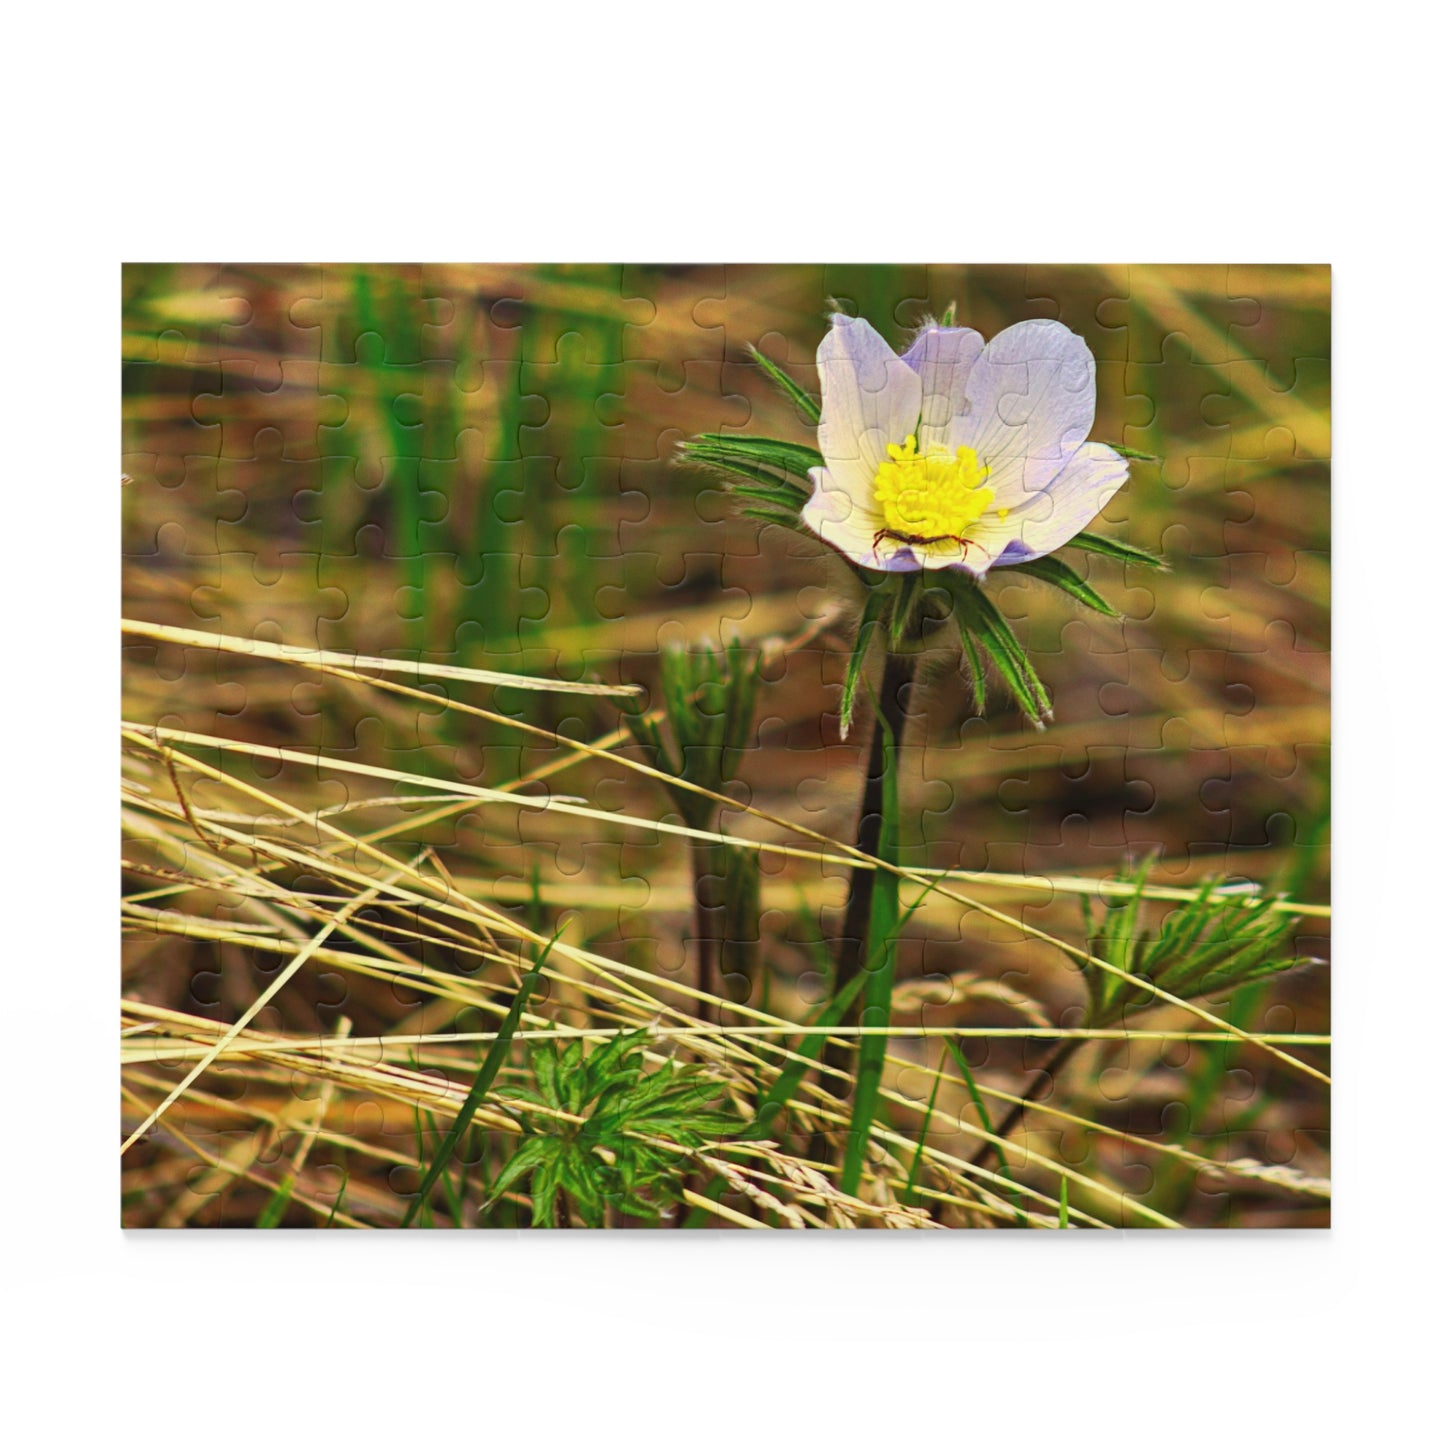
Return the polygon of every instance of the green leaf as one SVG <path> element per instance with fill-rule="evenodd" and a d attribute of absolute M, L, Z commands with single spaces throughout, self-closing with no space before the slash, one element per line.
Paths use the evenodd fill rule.
<path fill-rule="evenodd" d="M 759 1101 L 754 1120 L 739 1137 L 743 1139 L 761 1139 L 769 1137 L 773 1121 L 790 1100 L 822 1051 L 826 1041 L 826 1034 L 813 1032 L 800 1040 L 795 1051 L 800 1057 L 789 1062 Z M 824 1029 L 831 1027 L 839 1022 L 867 981 L 867 973 L 861 972 L 822 1009 L 815 1022 L 817 1027 Z"/>
<path fill-rule="evenodd" d="M 1119 970 L 1130 971 L 1136 949 L 1138 920 L 1143 904 L 1143 892 L 1147 879 L 1147 863 L 1137 871 L 1135 889 L 1122 906 L 1111 911 L 1110 920 L 1108 960 Z"/>
<path fill-rule="evenodd" d="M 331 1228 L 345 1198 L 349 1182 L 349 1172 L 344 1172 L 341 1186 L 323 1228 Z"/>
<path fill-rule="evenodd" d="M 1140 926 L 1144 889 L 1149 867 L 1147 860 L 1136 869 L 1123 871 L 1118 877 L 1135 885 L 1127 901 L 1107 906 L 1101 931 L 1087 939 L 1091 955 L 1136 978 L 1145 979 L 1178 998 L 1192 999 L 1233 989 L 1304 963 L 1291 953 L 1289 940 L 1297 920 L 1273 906 L 1272 897 L 1220 892 L 1217 883 L 1208 883 L 1190 900 L 1170 911 L 1152 942 Z M 1108 1026 L 1135 1012 L 1155 1007 L 1159 999 L 1148 989 L 1086 964 L 1083 969 L 1091 998 L 1085 1019 L 1088 1026 Z"/>
<path fill-rule="evenodd" d="M 1067 545 L 1125 562 L 1165 571 L 1169 570 L 1167 562 L 1161 557 L 1144 549 L 1097 534 L 1082 532 L 1071 539 Z"/>
<path fill-rule="evenodd" d="M 1086 965 L 1082 969 L 1089 1000 L 1085 1019 L 1094 1020 L 1102 1017 L 1104 1013 L 1104 985 L 1106 976 L 1103 970 Z M 1081 895 L 1079 902 L 1084 926 L 1085 946 L 1093 955 L 1101 944 L 1101 935 L 1096 932 L 1092 905 L 1087 895 Z"/>
<path fill-rule="evenodd" d="M 554 1058 L 565 1111 L 578 1119 L 521 1119 L 533 1136 L 511 1159 L 498 1178 L 507 1185 L 532 1172 L 533 1225 L 548 1228 L 561 1208 L 570 1207 L 585 1226 L 601 1227 L 609 1206 L 636 1217 L 657 1218 L 660 1206 L 649 1194 L 670 1200 L 678 1194 L 689 1162 L 664 1150 L 657 1141 L 667 1140 L 687 1150 L 699 1149 L 707 1139 L 735 1134 L 741 1122 L 725 1105 L 726 1084 L 698 1067 L 670 1061 L 651 1073 L 645 1073 L 646 1029 L 617 1033 L 590 1054 L 583 1039 L 574 1039 L 562 1049 L 554 1038 L 534 1059 Z M 518 1087 L 501 1091 L 536 1101 L 536 1091 Z"/>
<path fill-rule="evenodd" d="M 661 652 L 658 689 L 662 709 L 679 752 L 676 757 L 664 746 L 655 724 L 629 718 L 631 733 L 651 749 L 653 765 L 672 777 L 659 780 L 689 827 L 709 828 L 718 804 L 695 789 L 718 793 L 733 779 L 750 739 L 760 680 L 760 655 L 735 638 L 722 653 L 710 647 L 694 648 L 671 646 Z"/>
<path fill-rule="evenodd" d="M 971 1099 L 978 1113 L 983 1129 L 989 1134 L 994 1134 L 994 1126 L 976 1082 L 972 1071 L 956 1040 L 946 1037 L 945 1042 L 965 1083 Z M 995 1138 L 992 1145 L 998 1164 L 997 1172 L 1011 1185 L 1015 1216 L 1022 1225 L 1027 1223 L 1012 1176 L 1002 1145 Z"/>
<path fill-rule="evenodd" d="M 588 1082 L 584 1056 L 584 1047 L 581 1039 L 575 1039 L 562 1050 L 558 1068 L 559 1093 L 562 1107 L 566 1112 L 576 1114 L 581 1112 L 588 1096 Z"/>
<path fill-rule="evenodd" d="M 899 651 L 913 628 L 925 590 L 924 571 L 918 570 L 897 574 L 895 585 L 889 589 L 893 607 L 888 621 L 890 649 Z"/>
<path fill-rule="evenodd" d="M 502 1167 L 492 1185 L 489 1200 L 494 1202 L 514 1183 L 525 1177 L 529 1172 L 541 1164 L 548 1155 L 550 1141 L 543 1137 L 533 1137 L 520 1145 Z"/>
<path fill-rule="evenodd" d="M 1208 995 L 1226 988 L 1230 990 L 1261 979 L 1302 966 L 1306 961 L 1293 956 L 1276 956 L 1257 958 L 1247 964 L 1238 960 L 1233 960 L 1226 966 L 1205 975 L 1198 985 L 1196 996 Z"/>
<path fill-rule="evenodd" d="M 1121 615 L 1104 599 L 1073 569 L 1054 555 L 1045 555 L 1024 563 L 1014 565 L 1011 570 L 1035 577 L 1063 591 L 1083 605 L 1111 618 Z"/>
<path fill-rule="evenodd" d="M 563 1157 L 554 1155 L 543 1160 L 536 1169 L 531 1182 L 533 1204 L 532 1227 L 537 1228 L 549 1228 L 553 1226 L 558 1192 L 560 1187 L 563 1164 Z"/>
<path fill-rule="evenodd" d="M 996 630 L 980 630 L 975 633 L 976 644 L 985 652 L 1022 711 L 1035 728 L 1042 729 L 1052 718 L 1050 701 L 1041 681 L 1008 624 L 1000 619 L 1002 625 Z"/>
<path fill-rule="evenodd" d="M 561 1108 L 561 1097 L 557 1074 L 557 1053 L 550 1040 L 534 1044 L 528 1051 L 530 1067 L 537 1091 L 545 1102 L 552 1108 Z"/>
<path fill-rule="evenodd" d="M 1136 972 L 1135 964 L 1143 952 L 1136 932 L 1143 903 L 1143 891 L 1147 879 L 1148 861 L 1142 863 L 1134 876 L 1136 883 L 1135 891 L 1121 906 L 1111 909 L 1106 922 L 1105 945 L 1105 960 L 1122 972 Z M 1109 973 L 1103 983 L 1104 1006 L 1119 1009 L 1137 1001 L 1138 1006 L 1145 1007 L 1154 997 L 1145 990 L 1132 989 L 1117 973 Z"/>
<path fill-rule="evenodd" d="M 748 351 L 771 382 L 793 402 L 810 422 L 816 426 L 821 416 L 821 404 L 793 380 L 790 376 L 753 346 L 749 346 Z"/>
<path fill-rule="evenodd" d="M 633 1071 L 640 1071 L 642 1061 L 634 1056 L 646 1046 L 647 1029 L 638 1029 L 630 1032 L 619 1034 L 594 1053 L 589 1061 L 589 1074 L 591 1078 L 601 1080 L 618 1071 L 633 1057 Z"/>
<path fill-rule="evenodd" d="M 940 1067 L 935 1074 L 935 1078 L 923 1119 L 919 1126 L 919 1133 L 902 1196 L 900 1201 L 906 1206 L 911 1206 L 914 1201 L 914 1191 L 920 1171 L 929 1130 L 944 1072 Z"/>
<path fill-rule="evenodd" d="M 1211 936 L 1211 949 L 1199 951 L 1185 966 L 1171 970 L 1166 986 L 1173 992 L 1176 977 L 1180 987 L 1195 995 L 1203 995 L 1298 966 L 1301 961 L 1288 951 L 1288 936 L 1292 930 L 1292 918 L 1267 907 L 1251 908 L 1248 904 L 1234 903 L 1229 906 L 1235 917 L 1225 914 L 1221 925 Z"/>
<path fill-rule="evenodd" d="M 1157 462 L 1161 460 L 1159 456 L 1145 452 L 1116 443 L 1111 443 L 1109 448 L 1127 460 L 1136 460 L 1152 462 Z"/>
<path fill-rule="evenodd" d="M 858 685 L 862 676 L 865 660 L 875 633 L 881 623 L 890 601 L 889 590 L 884 585 L 870 589 L 846 669 L 840 708 L 840 735 L 846 740 L 851 727 Z"/>
<path fill-rule="evenodd" d="M 972 636 L 966 629 L 960 627 L 960 636 L 968 666 L 975 710 L 980 716 L 984 716 L 986 705 L 986 678 L 983 664 Z"/>
<path fill-rule="evenodd" d="M 809 470 L 824 464 L 822 455 L 815 448 L 778 439 L 724 434 L 701 434 L 683 443 L 682 449 L 684 457 L 716 464 L 721 461 L 746 462 L 773 468 L 790 477 L 795 477 L 811 486 L 808 476 Z"/>
<path fill-rule="evenodd" d="M 1156 947 L 1182 954 L 1192 949 L 1209 924 L 1212 916 L 1211 903 L 1217 884 L 1210 879 L 1186 905 L 1172 912 L 1166 919 Z"/>
<path fill-rule="evenodd" d="M 787 512 L 779 509 L 766 507 L 745 507 L 741 509 L 741 515 L 766 524 L 778 526 L 810 536 L 809 530 L 796 512 Z"/>
<path fill-rule="evenodd" d="M 724 847 L 722 851 L 724 916 L 719 954 L 719 965 L 723 981 L 746 979 L 747 997 L 752 997 L 761 962 L 761 875 L 759 854 L 755 850 L 738 847 Z M 739 987 L 736 983 L 731 982 L 729 988 Z"/>
<path fill-rule="evenodd" d="M 796 481 L 754 461 L 740 458 L 728 451 L 716 451 L 684 442 L 681 460 L 741 477 L 753 484 L 766 499 L 776 499 L 791 506 L 800 506 L 811 493 Z M 745 488 L 729 482 L 730 490 L 745 493 Z"/>
<path fill-rule="evenodd" d="M 1052 718 L 1048 694 L 1017 637 L 992 600 L 973 580 L 964 574 L 943 569 L 943 580 L 953 594 L 956 620 L 961 630 L 972 634 L 978 647 L 987 655 L 1029 720 L 1038 728 Z"/>
<path fill-rule="evenodd" d="M 807 497 L 801 490 L 784 484 L 770 473 L 763 473 L 757 469 L 745 468 L 740 465 L 733 468 L 730 463 L 730 469 L 740 475 L 755 479 L 749 483 L 731 485 L 730 492 L 734 496 L 791 513 L 799 509 Z"/>
<path fill-rule="evenodd" d="M 726 684 L 720 773 L 724 781 L 735 778 L 743 753 L 749 746 L 761 677 L 761 653 L 745 649 L 741 639 L 734 639 L 728 646 L 726 654 Z"/>

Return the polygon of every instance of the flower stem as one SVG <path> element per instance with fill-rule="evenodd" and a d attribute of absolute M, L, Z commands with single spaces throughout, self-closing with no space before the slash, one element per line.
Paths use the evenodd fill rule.
<path fill-rule="evenodd" d="M 877 858 L 882 829 L 886 734 L 901 742 L 906 721 L 906 694 L 913 682 L 916 664 L 915 656 L 888 651 L 878 704 L 883 726 L 875 723 L 858 823 L 856 848 L 869 857 Z M 839 942 L 833 987 L 835 997 L 857 977 L 862 967 L 877 874 L 875 869 L 857 866 L 851 874 L 842 931 Z M 823 1060 L 827 1066 L 848 1073 L 850 1051 L 830 1042 L 824 1049 Z M 839 1022 L 845 1027 L 857 1025 L 864 1002 L 859 994 Z M 826 1086 L 837 1097 L 844 1096 L 847 1087 L 843 1079 L 825 1073 Z"/>
<path fill-rule="evenodd" d="M 1072 1038 L 1061 1041 L 1043 1062 L 1033 1081 L 1020 1099 L 993 1129 L 994 1138 L 1000 1140 L 1008 1136 L 1020 1122 L 1033 1104 L 1057 1078 L 1058 1074 L 1087 1039 Z M 991 1155 L 998 1155 L 999 1162 L 1003 1163 L 1003 1153 L 1000 1145 L 991 1140 L 981 1146 L 970 1162 L 975 1166 L 984 1167 Z"/>
<path fill-rule="evenodd" d="M 691 849 L 694 890 L 694 947 L 696 967 L 696 987 L 701 994 L 712 995 L 716 992 L 715 941 L 712 935 L 712 914 L 709 905 L 716 900 L 711 896 L 719 884 L 715 876 L 717 867 L 713 845 L 709 841 L 693 839 Z M 714 1006 L 710 998 L 697 1000 L 697 1016 L 703 1024 L 716 1022 Z"/>

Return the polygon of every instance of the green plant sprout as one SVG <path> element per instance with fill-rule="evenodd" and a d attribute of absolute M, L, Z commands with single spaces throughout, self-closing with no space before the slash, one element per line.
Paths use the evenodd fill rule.
<path fill-rule="evenodd" d="M 1119 870 L 1114 881 L 1131 884 L 1133 893 L 1104 900 L 1102 916 L 1096 915 L 1087 895 L 1080 898 L 1090 957 L 1098 962 L 1080 962 L 1088 997 L 1083 1024 L 1086 1029 L 1120 1028 L 1145 1011 L 1162 1005 L 1161 993 L 1185 1001 L 1230 994 L 1245 985 L 1309 963 L 1292 950 L 1297 917 L 1279 907 L 1284 895 L 1230 892 L 1221 880 L 1208 881 L 1193 898 L 1167 913 L 1156 935 L 1142 926 L 1150 859 L 1134 867 Z M 1036 1099 L 1087 1040 L 1079 1037 L 1063 1040 L 1044 1061 L 1026 1093 L 991 1132 L 999 1139 L 1013 1131 Z M 980 1148 L 973 1161 L 981 1163 L 995 1146 Z"/>
<path fill-rule="evenodd" d="M 1303 964 L 1290 948 L 1297 919 L 1274 906 L 1283 899 L 1276 895 L 1228 893 L 1220 880 L 1208 881 L 1194 898 L 1168 913 L 1156 936 L 1140 926 L 1150 865 L 1147 860 L 1133 870 L 1121 869 L 1116 880 L 1135 885 L 1132 896 L 1104 900 L 1102 918 L 1097 920 L 1088 896 L 1080 898 L 1091 954 L 1113 968 L 1081 965 L 1089 997 L 1085 1026 L 1091 1028 L 1117 1027 L 1129 1016 L 1160 1004 L 1153 990 L 1130 984 L 1129 977 L 1146 980 L 1174 997 L 1188 1000 L 1226 993 L 1248 983 Z"/>
<path fill-rule="evenodd" d="M 582 1040 L 545 1039 L 528 1045 L 529 1083 L 498 1088 L 497 1095 L 533 1106 L 517 1113 L 526 1138 L 497 1175 L 492 1192 L 493 1203 L 514 1185 L 529 1181 L 534 1227 L 569 1226 L 569 1206 L 586 1227 L 603 1228 L 608 1209 L 653 1222 L 682 1197 L 691 1152 L 741 1130 L 741 1120 L 725 1103 L 726 1085 L 701 1066 L 668 1061 L 650 1074 L 644 1071 L 647 1030 L 623 1033 L 589 1054 Z"/>

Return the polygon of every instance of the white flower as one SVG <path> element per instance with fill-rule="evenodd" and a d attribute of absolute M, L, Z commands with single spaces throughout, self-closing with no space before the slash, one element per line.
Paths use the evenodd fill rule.
<path fill-rule="evenodd" d="M 818 352 L 823 402 L 817 441 L 826 465 L 810 471 L 814 490 L 801 515 L 811 529 L 862 567 L 894 571 L 960 566 L 980 578 L 991 566 L 1022 563 L 1059 548 L 1086 527 L 1127 480 L 1127 461 L 1104 444 L 1086 442 L 1095 412 L 1095 363 L 1084 341 L 1057 321 L 1028 320 L 1009 327 L 987 343 L 972 329 L 928 326 L 900 357 L 866 321 L 836 314 Z"/>

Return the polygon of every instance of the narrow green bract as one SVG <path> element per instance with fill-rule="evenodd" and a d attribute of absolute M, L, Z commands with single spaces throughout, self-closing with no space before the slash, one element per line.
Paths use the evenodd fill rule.
<path fill-rule="evenodd" d="M 853 644 L 846 670 L 840 707 L 840 734 L 845 740 L 850 732 L 859 682 L 862 677 L 867 654 L 892 601 L 889 591 L 883 585 L 870 590 Z"/>

